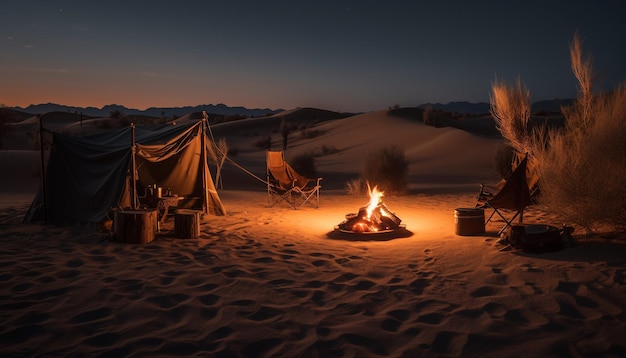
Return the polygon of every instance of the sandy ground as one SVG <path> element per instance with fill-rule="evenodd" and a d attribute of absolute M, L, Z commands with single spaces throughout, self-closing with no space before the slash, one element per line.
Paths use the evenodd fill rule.
<path fill-rule="evenodd" d="M 135 245 L 111 241 L 109 233 L 86 228 L 25 224 L 20 222 L 39 183 L 31 168 L 38 163 L 38 152 L 1 151 L 2 166 L 14 164 L 16 170 L 2 182 L 0 213 L 0 348 L 4 356 L 116 356 L 319 357 L 520 356 L 626 356 L 626 246 L 624 240 L 613 241 L 576 234 L 577 246 L 550 253 L 529 254 L 500 245 L 496 234 L 503 222 L 488 223 L 485 234 L 474 236 L 455 235 L 454 209 L 473 206 L 479 183 L 494 177 L 483 170 L 491 164 L 496 141 L 450 128 L 439 129 L 421 126 L 418 134 L 401 130 L 417 124 L 385 117 L 395 128 L 395 143 L 403 143 L 411 163 L 410 195 L 382 197 L 385 203 L 406 225 L 405 236 L 337 234 L 332 228 L 369 201 L 365 195 L 346 195 L 342 181 L 359 172 L 359 154 L 380 143 L 371 138 L 392 135 L 374 114 L 323 123 L 324 136 L 293 144 L 306 151 L 323 144 L 339 147 L 339 154 L 320 158 L 318 168 L 325 176 L 318 209 L 306 206 L 296 211 L 280 203 L 269 209 L 263 184 L 237 176 L 232 168 L 220 195 L 229 215 L 203 215 L 199 240 L 180 239 L 174 236 L 172 218 L 167 221 L 151 244 Z M 525 212 L 525 222 L 561 225 L 559 218 L 533 206 Z M 241 150 L 236 159 L 248 168 L 257 169 L 259 152 Z M 233 133 L 215 129 L 237 147 L 251 140 L 239 128 Z M 366 123 L 355 138 L 340 134 L 355 126 L 351 121 Z"/>

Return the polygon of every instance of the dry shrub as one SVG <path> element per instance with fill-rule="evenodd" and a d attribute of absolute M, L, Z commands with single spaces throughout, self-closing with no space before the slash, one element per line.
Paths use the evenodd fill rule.
<path fill-rule="evenodd" d="M 295 156 L 290 160 L 290 164 L 295 171 L 304 176 L 308 178 L 318 178 L 317 169 L 315 165 L 315 159 L 313 153 L 302 153 Z"/>
<path fill-rule="evenodd" d="M 317 148 L 319 148 L 316 152 L 316 156 L 320 157 L 335 154 L 341 152 L 338 148 L 324 144 L 321 146 Z"/>
<path fill-rule="evenodd" d="M 535 132 L 535 141 L 533 148 L 537 159 L 542 193 L 541 202 L 551 210 L 591 231 L 604 231 L 609 224 L 613 230 L 624 231 L 626 226 L 626 88 L 622 85 L 611 93 L 599 96 L 592 94 L 592 78 L 591 59 L 583 59 L 579 38 L 576 34 L 570 50 L 573 71 L 579 83 L 579 96 L 572 106 L 562 109 L 567 123 L 562 130 L 542 131 Z"/>
<path fill-rule="evenodd" d="M 261 137 L 256 140 L 252 142 L 252 146 L 261 149 L 266 149 L 270 148 L 271 141 L 271 137 L 267 136 L 269 137 Z"/>
<path fill-rule="evenodd" d="M 361 178 L 357 178 L 347 182 L 346 185 L 346 191 L 348 195 L 361 195 L 367 193 L 367 185 L 365 181 Z"/>
<path fill-rule="evenodd" d="M 300 135 L 301 139 L 310 139 L 321 136 L 325 131 L 321 129 L 311 128 L 306 128 L 302 130 L 301 129 Z"/>
<path fill-rule="evenodd" d="M 626 91 L 623 86 L 611 94 L 594 100 L 588 121 L 584 122 L 569 121 L 572 115 L 582 118 L 583 114 L 575 109 L 584 107 L 575 104 L 574 112 L 566 111 L 568 122 L 564 130 L 549 132 L 547 136 L 547 146 L 541 145 L 535 150 L 539 165 L 542 193 L 541 202 L 553 211 L 591 231 L 602 231 L 608 223 L 614 230 L 623 231 L 626 227 Z M 582 128 L 575 124 L 587 123 Z"/>
<path fill-rule="evenodd" d="M 390 194 L 400 194 L 406 192 L 408 180 L 408 164 L 403 149 L 396 145 L 391 145 L 371 152 L 367 155 L 363 175 L 363 179 L 373 185 L 377 185 L 379 189 Z"/>

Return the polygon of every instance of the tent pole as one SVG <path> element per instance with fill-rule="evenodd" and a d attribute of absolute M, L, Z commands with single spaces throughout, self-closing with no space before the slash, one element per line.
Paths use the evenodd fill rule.
<path fill-rule="evenodd" d="M 206 112 L 203 112 L 202 126 L 201 131 L 201 157 L 200 159 L 203 165 L 202 169 L 202 173 L 203 199 L 203 211 L 208 214 L 209 210 L 209 203 L 208 192 L 207 179 L 208 181 L 207 174 L 207 167 L 208 165 L 206 155 L 206 140 L 205 142 L 206 132 L 205 126 L 207 123 L 207 117 Z"/>
<path fill-rule="evenodd" d="M 136 194 L 137 190 L 136 185 L 136 160 L 135 156 L 136 154 L 135 131 L 135 127 L 134 123 L 131 123 L 131 179 L 132 183 L 131 188 L 132 188 L 131 199 L 131 206 L 133 210 L 137 209 L 137 198 Z"/>
<path fill-rule="evenodd" d="M 42 196 L 43 216 L 44 224 L 47 224 L 47 213 L 46 188 L 45 171 L 44 150 L 43 129 L 43 125 L 42 116 L 38 114 L 39 120 L 39 132 L 40 146 L 41 168 L 41 180 Z"/>

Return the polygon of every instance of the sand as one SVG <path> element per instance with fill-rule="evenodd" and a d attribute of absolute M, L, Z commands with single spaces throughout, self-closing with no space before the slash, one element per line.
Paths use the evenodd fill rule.
<path fill-rule="evenodd" d="M 624 356 L 626 331 L 626 246 L 624 240 L 610 240 L 574 233 L 578 245 L 553 253 L 530 254 L 501 246 L 496 233 L 503 222 L 489 223 L 483 236 L 456 236 L 453 209 L 473 206 L 479 183 L 497 178 L 488 169 L 499 141 L 450 128 L 434 128 L 378 112 L 321 123 L 322 136 L 292 142 L 297 150 L 313 150 L 323 144 L 341 149 L 338 153 L 317 159 L 318 172 L 324 176 L 319 208 L 292 209 L 282 204 L 268 209 L 264 184 L 244 176 L 237 168 L 224 169 L 224 188 L 218 191 L 229 213 L 225 216 L 203 215 L 199 240 L 175 238 L 172 218 L 167 221 L 154 242 L 137 246 L 111 241 L 109 233 L 86 228 L 25 224 L 20 223 L 39 183 L 29 168 L 38 164 L 38 152 L 1 151 L 2 166 L 21 163 L 21 168 L 2 183 L 0 213 L 0 349 L 4 356 L 131 356 L 304 357 L 539 356 Z M 409 195 L 383 197 L 385 204 L 401 218 L 409 234 L 402 237 L 339 235 L 332 228 L 369 201 L 366 195 L 346 195 L 345 180 L 359 174 L 362 154 L 387 142 L 403 145 L 411 164 Z M 264 173 L 263 152 L 244 149 L 255 138 L 244 132 L 245 123 L 213 129 L 241 150 L 234 160 L 258 174 Z M 559 217 L 533 206 L 525 212 L 525 222 L 561 225 Z"/>

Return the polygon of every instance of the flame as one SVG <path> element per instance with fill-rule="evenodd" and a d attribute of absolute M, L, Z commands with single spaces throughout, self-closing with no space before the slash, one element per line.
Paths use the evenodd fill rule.
<path fill-rule="evenodd" d="M 370 200 L 366 210 L 367 214 L 367 220 L 369 221 L 373 212 L 379 204 L 382 197 L 384 193 L 383 192 L 378 190 L 376 185 L 371 190 L 368 182 L 368 185 L 367 183 Z"/>

